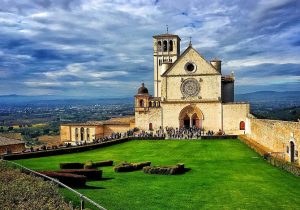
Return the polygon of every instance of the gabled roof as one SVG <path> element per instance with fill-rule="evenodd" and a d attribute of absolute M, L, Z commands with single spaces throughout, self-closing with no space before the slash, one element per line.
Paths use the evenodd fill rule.
<path fill-rule="evenodd" d="M 217 71 L 213 65 L 212 65 L 207 61 L 206 60 L 195 48 L 193 48 L 191 44 L 186 49 L 179 57 L 172 65 L 170 68 L 161 75 L 162 77 L 167 75 L 177 64 L 177 62 L 178 64 L 180 60 L 192 49 L 209 65 L 216 71 L 216 74 L 221 74 L 221 73 Z"/>

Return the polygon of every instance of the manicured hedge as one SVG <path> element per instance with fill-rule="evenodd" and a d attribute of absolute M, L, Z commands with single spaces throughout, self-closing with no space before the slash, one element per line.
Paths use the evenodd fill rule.
<path fill-rule="evenodd" d="M 84 168 L 84 164 L 82 163 L 75 162 L 71 162 L 69 163 L 60 163 L 60 168 L 63 169 L 82 169 Z"/>
<path fill-rule="evenodd" d="M 102 170 L 92 169 L 67 169 L 58 171 L 56 172 L 60 173 L 69 173 L 78 175 L 82 175 L 86 177 L 89 180 L 100 180 L 102 177 Z"/>
<path fill-rule="evenodd" d="M 147 166 L 143 168 L 143 172 L 145 173 L 152 174 L 169 175 L 181 174 L 185 172 L 184 164 L 176 164 L 178 165 L 170 166 L 156 166 L 158 167 L 152 166 Z"/>
<path fill-rule="evenodd" d="M 105 161 L 100 161 L 96 162 L 90 161 L 85 163 L 84 168 L 87 169 L 91 169 L 99 167 L 107 166 L 111 166 L 113 165 L 113 161 L 112 160 L 109 160 Z"/>
<path fill-rule="evenodd" d="M 61 173 L 53 171 L 39 171 L 39 173 L 43 174 L 50 177 L 54 178 L 66 185 L 72 187 L 81 187 L 85 186 L 87 180 L 86 176 L 74 174 L 68 173 Z"/>
<path fill-rule="evenodd" d="M 105 161 L 93 162 L 93 164 L 92 165 L 96 167 L 111 166 L 113 165 L 113 160 L 109 160 Z"/>
<path fill-rule="evenodd" d="M 146 162 L 134 163 L 130 163 L 124 162 L 118 165 L 114 168 L 115 172 L 127 172 L 143 169 L 143 167 L 148 166 L 152 165 L 150 164 L 152 163 L 148 161 Z"/>

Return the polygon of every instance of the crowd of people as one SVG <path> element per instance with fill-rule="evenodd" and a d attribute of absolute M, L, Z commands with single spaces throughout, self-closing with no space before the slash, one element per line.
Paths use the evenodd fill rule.
<path fill-rule="evenodd" d="M 174 128 L 168 127 L 164 128 L 160 127 L 157 131 L 146 131 L 135 129 L 130 130 L 126 132 L 122 133 L 119 132 L 113 133 L 111 135 L 95 139 L 91 142 L 81 141 L 75 142 L 75 145 L 68 142 L 63 145 L 46 147 L 45 145 L 39 148 L 33 148 L 33 147 L 22 152 L 32 152 L 39 151 L 56 149 L 64 147 L 81 146 L 83 145 L 100 143 L 122 138 L 133 137 L 141 138 L 168 139 L 201 139 L 201 136 L 225 135 L 224 131 L 220 130 L 216 132 L 210 130 L 206 131 L 203 129 L 195 127 L 185 128 Z"/>
<path fill-rule="evenodd" d="M 166 127 L 164 130 L 161 126 L 158 130 L 154 131 L 142 131 L 133 133 L 132 137 L 152 138 L 172 139 L 200 139 L 202 135 L 203 136 L 224 135 L 226 134 L 220 129 L 217 133 L 211 130 L 205 131 L 204 129 L 195 127 L 185 128 L 176 128 Z"/>

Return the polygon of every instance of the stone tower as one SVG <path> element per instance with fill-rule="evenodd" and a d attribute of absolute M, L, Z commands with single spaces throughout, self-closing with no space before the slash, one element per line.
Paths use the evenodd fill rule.
<path fill-rule="evenodd" d="M 180 40 L 181 40 L 179 36 L 170 34 L 168 32 L 165 34 L 157 35 L 153 36 L 154 61 L 154 97 L 161 97 L 161 76 L 168 68 L 171 64 L 175 62 L 180 55 Z"/>

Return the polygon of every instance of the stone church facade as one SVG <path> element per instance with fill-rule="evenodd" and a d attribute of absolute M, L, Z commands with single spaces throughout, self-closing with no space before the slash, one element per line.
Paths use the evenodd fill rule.
<path fill-rule="evenodd" d="M 234 83 L 235 79 L 233 74 L 229 75 L 222 75 L 221 66 L 221 61 L 216 59 L 208 62 L 203 57 L 190 43 L 186 50 L 180 56 L 180 37 L 176 35 L 167 34 L 153 36 L 154 62 L 154 96 L 150 95 L 144 84 L 139 88 L 138 92 L 135 96 L 135 126 L 145 131 L 168 127 L 176 128 L 189 127 L 193 126 L 207 130 L 217 131 L 222 130 L 229 134 L 237 134 L 244 133 L 246 121 L 250 108 L 249 103 L 238 103 L 234 102 Z"/>
<path fill-rule="evenodd" d="M 89 143 L 96 139 L 111 135 L 113 133 L 119 132 L 123 133 L 136 127 L 145 131 L 150 131 L 168 127 L 176 128 L 191 127 L 196 127 L 216 132 L 222 130 L 227 134 L 243 134 L 254 145 L 283 160 L 300 164 L 299 158 L 300 142 L 300 122 L 291 122 L 275 120 L 257 119 L 250 114 L 250 105 L 247 103 L 240 103 L 234 102 L 234 85 L 235 79 L 233 74 L 229 75 L 222 75 L 222 68 L 220 60 L 214 59 L 209 62 L 205 60 L 201 54 L 194 49 L 191 42 L 184 52 L 180 55 L 180 36 L 169 34 L 153 36 L 154 62 L 154 95 L 150 95 L 148 90 L 143 83 L 134 98 L 135 110 L 135 116 L 120 118 L 115 118 L 105 121 L 95 121 L 83 123 L 63 124 L 60 127 L 61 142 L 68 142 L 73 144 L 85 142 Z"/>

